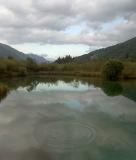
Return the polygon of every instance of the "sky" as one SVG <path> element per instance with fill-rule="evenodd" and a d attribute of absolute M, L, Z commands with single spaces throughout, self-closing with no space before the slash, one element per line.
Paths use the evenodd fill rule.
<path fill-rule="evenodd" d="M 66 55 L 77 56 L 88 53 L 90 51 L 122 42 L 132 38 L 136 36 L 136 0 L 70 0 L 7 0 L 0 0 L 0 43 L 4 43 L 9 45 L 25 53 L 33 53 L 45 56 L 46 57 L 55 59 L 61 56 L 61 57 Z"/>

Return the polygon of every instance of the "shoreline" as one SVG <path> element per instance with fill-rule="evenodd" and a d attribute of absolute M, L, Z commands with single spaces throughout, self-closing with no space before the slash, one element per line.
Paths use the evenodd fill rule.
<path fill-rule="evenodd" d="M 44 77 L 45 76 L 59 76 L 74 77 L 80 77 L 84 78 L 82 77 L 89 78 L 98 78 L 102 79 L 101 73 L 99 72 L 70 72 L 72 71 L 68 72 L 69 71 L 64 72 L 48 71 L 41 72 L 41 71 L 36 73 L 34 72 L 30 72 L 25 75 L 17 75 L 19 74 L 15 72 L 11 74 L 7 74 L 1 75 L 1 78 L 12 78 L 21 77 L 19 78 L 23 77 L 22 78 L 33 76 L 36 77 L 40 76 Z M 132 75 L 122 74 L 119 79 L 118 81 L 123 80 L 136 80 L 136 75 Z"/>

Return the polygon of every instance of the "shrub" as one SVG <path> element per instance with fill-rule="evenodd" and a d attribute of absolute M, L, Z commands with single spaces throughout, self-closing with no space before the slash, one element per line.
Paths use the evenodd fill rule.
<path fill-rule="evenodd" d="M 27 74 L 27 69 L 26 68 L 21 66 L 22 67 L 19 67 L 18 71 L 18 75 L 21 76 L 26 76 Z"/>
<path fill-rule="evenodd" d="M 123 64 L 119 61 L 115 60 L 111 60 L 107 61 L 104 65 L 102 70 L 102 74 L 105 79 L 112 80 L 117 80 L 121 74 L 123 69 L 124 69 L 124 68 Z"/>
<path fill-rule="evenodd" d="M 9 91 L 9 89 L 7 85 L 1 84 L 0 85 L 0 101 L 6 97 Z"/>
<path fill-rule="evenodd" d="M 10 60 L 5 61 L 7 67 L 7 71 L 10 72 L 16 72 L 18 69 L 18 62 L 14 60 L 8 59 Z"/>
<path fill-rule="evenodd" d="M 71 65 L 66 65 L 66 64 L 62 66 L 62 71 L 73 71 L 74 69 L 75 68 Z"/>

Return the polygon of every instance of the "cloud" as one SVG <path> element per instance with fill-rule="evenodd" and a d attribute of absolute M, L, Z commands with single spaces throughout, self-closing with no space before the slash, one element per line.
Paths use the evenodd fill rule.
<path fill-rule="evenodd" d="M 26 0 L 22 1 L 14 0 L 0 0 L 0 41 L 6 41 L 10 44 L 35 43 L 46 44 L 85 44 L 85 45 L 101 47 L 111 45 L 125 40 L 131 38 L 136 35 L 136 27 L 135 29 L 136 21 L 136 5 L 135 0 L 117 0 L 119 1 L 111 0 L 68 0 L 32 0 Z M 75 26 L 79 26 L 84 23 L 80 33 L 70 33 L 66 31 Z M 107 24 L 111 27 L 106 28 Z M 117 21 L 120 17 L 121 21 Z"/>

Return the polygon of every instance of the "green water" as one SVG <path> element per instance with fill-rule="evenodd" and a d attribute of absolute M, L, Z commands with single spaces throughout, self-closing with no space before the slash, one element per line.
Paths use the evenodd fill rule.
<path fill-rule="evenodd" d="M 10 90 L 6 95 L 0 95 L 0 160 L 136 160 L 136 81 L 112 82 L 106 82 L 96 79 L 81 79 L 65 78 L 48 77 L 44 78 L 30 78 L 6 79 L 0 80 L 0 84 L 4 84 L 8 86 Z"/>

